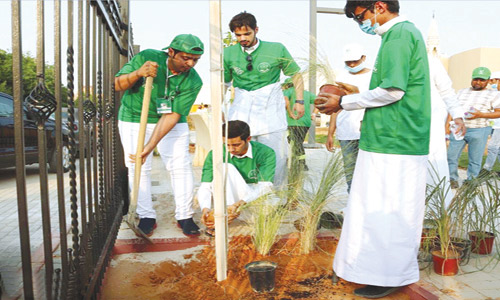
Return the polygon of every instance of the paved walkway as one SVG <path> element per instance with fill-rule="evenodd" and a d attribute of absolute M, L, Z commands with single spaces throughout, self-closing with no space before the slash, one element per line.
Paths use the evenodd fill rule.
<path fill-rule="evenodd" d="M 445 277 L 435 274 L 430 268 L 421 272 L 421 284 L 438 295 L 442 299 L 450 300 L 457 299 L 500 299 L 500 265 L 490 265 L 485 270 L 477 271 L 487 258 L 472 255 L 470 263 L 463 267 L 459 276 Z M 0 170 L 0 271 L 5 289 L 8 294 L 13 294 L 21 288 L 22 284 L 20 275 L 21 259 L 20 254 L 15 173 L 14 169 Z M 173 201 L 169 179 L 160 158 L 154 156 L 153 171 L 153 195 L 158 214 L 159 226 L 152 237 L 157 238 L 184 238 L 183 234 L 175 225 L 175 220 L 173 216 Z M 39 191 L 38 165 L 27 166 L 28 213 L 30 218 L 30 230 L 32 254 L 36 254 L 43 259 L 41 221 Z M 326 161 L 331 154 L 323 149 L 306 149 L 308 164 L 312 178 L 311 182 L 316 182 Z M 55 195 L 56 183 L 56 178 L 55 174 L 49 174 L 49 180 L 50 194 L 51 198 L 52 232 L 58 232 L 57 200 Z M 337 211 L 343 207 L 347 200 L 346 192 L 339 194 L 339 198 L 329 202 L 328 210 Z M 136 238 L 128 227 L 123 223 L 119 233 L 118 240 L 127 240 Z M 236 222 L 230 226 L 230 235 L 248 232 L 244 222 Z M 199 186 L 201 174 L 201 167 L 194 167 L 195 181 Z M 69 199 L 68 174 L 65 173 L 66 199 Z M 284 232 L 294 230 L 291 222 L 285 227 Z M 157 255 L 152 253 L 144 253 L 145 258 Z M 200 216 L 198 212 L 194 219 L 198 221 Z M 169 252 L 161 256 L 169 258 Z M 465 177 L 462 170 L 461 176 Z"/>

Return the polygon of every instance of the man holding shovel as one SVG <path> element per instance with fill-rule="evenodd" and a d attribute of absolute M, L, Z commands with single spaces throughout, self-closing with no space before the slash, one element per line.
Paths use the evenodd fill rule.
<path fill-rule="evenodd" d="M 144 92 L 151 94 L 144 139 L 147 143 L 141 155 L 143 163 L 140 174 L 140 183 L 138 189 L 137 208 L 136 212 L 140 220 L 137 227 L 147 236 L 151 236 L 156 226 L 156 213 L 153 207 L 151 196 L 151 158 L 150 154 L 156 146 L 167 169 L 170 173 L 176 206 L 175 215 L 178 225 L 185 235 L 199 235 L 199 228 L 194 222 L 192 218 L 194 211 L 192 207 L 193 199 L 193 177 L 191 163 L 189 155 L 189 131 L 186 118 L 202 86 L 202 81 L 198 74 L 193 68 L 204 51 L 204 45 L 198 37 L 190 34 L 182 34 L 175 37 L 169 46 L 160 51 L 149 49 L 142 51 L 135 56 L 115 75 L 115 90 L 125 92 L 122 98 L 118 118 L 118 127 L 129 173 L 129 186 L 133 186 L 135 164 L 126 159 L 136 152 L 140 126 Z M 152 89 L 147 92 L 144 85 L 145 77 L 154 77 Z"/>

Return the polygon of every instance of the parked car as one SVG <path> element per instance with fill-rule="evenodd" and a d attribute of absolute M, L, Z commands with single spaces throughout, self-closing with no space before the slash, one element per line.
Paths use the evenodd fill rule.
<path fill-rule="evenodd" d="M 75 117 L 73 126 L 74 130 L 75 142 L 75 146 L 77 150 L 77 154 L 78 156 L 79 144 L 79 127 L 78 110 L 76 107 L 74 110 L 74 117 Z M 70 128 L 70 124 L 68 120 L 68 109 L 67 107 L 63 107 L 61 113 L 63 125 L 64 123 L 67 127 L 69 131 Z M 55 112 L 49 117 L 55 120 Z"/>
<path fill-rule="evenodd" d="M 12 96 L 4 93 L 0 93 L 0 168 L 14 167 L 16 162 L 15 157 L 16 155 L 14 145 L 14 109 Z M 27 165 L 35 163 L 38 163 L 38 135 L 36 121 L 24 106 L 24 132 L 25 154 L 25 160 Z M 47 157 L 49 168 L 49 172 L 56 172 L 57 168 L 56 146 L 55 135 L 55 119 L 49 118 L 45 123 L 45 128 L 47 148 Z M 69 130 L 67 126 L 64 124 L 62 125 L 63 143 L 62 151 L 63 155 L 63 169 L 65 173 L 69 170 L 69 150 L 67 146 Z"/>

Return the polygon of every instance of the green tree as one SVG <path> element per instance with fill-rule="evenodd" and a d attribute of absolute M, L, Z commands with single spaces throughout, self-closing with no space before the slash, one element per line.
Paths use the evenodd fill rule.
<path fill-rule="evenodd" d="M 1 49 L 0 50 L 0 91 L 12 95 L 13 93 L 12 56 L 13 54 Z M 23 55 L 22 62 L 23 98 L 27 97 L 37 84 L 36 69 L 36 61 L 34 57 L 33 58 L 30 53 Z M 54 93 L 54 65 L 45 65 L 45 82 L 47 87 L 51 93 Z M 67 106 L 67 90 L 62 84 L 62 92 L 63 106 Z"/>
<path fill-rule="evenodd" d="M 227 37 L 223 38 L 223 45 L 224 47 L 228 47 L 237 43 L 237 41 L 234 37 L 230 31 L 226 32 L 226 36 Z"/>

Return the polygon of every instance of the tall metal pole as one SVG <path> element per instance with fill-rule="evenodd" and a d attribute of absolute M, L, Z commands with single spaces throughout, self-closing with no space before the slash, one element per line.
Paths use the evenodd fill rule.
<path fill-rule="evenodd" d="M 310 18 L 309 49 L 309 90 L 312 94 L 316 94 L 316 72 L 317 50 L 317 0 L 310 0 Z M 309 130 L 308 145 L 315 145 L 315 134 L 316 122 L 312 122 L 312 124 Z"/>
<path fill-rule="evenodd" d="M 216 238 L 215 236 L 216 258 L 217 280 L 220 281 L 227 279 L 227 228 L 226 205 L 223 188 L 223 158 L 222 134 L 221 119 L 222 121 L 221 107 L 223 86 L 222 77 L 222 45 L 221 22 L 221 5 L 220 0 L 210 0 L 210 65 L 211 99 L 212 109 L 211 140 L 213 155 L 213 184 L 214 206 L 214 215 Z"/>

